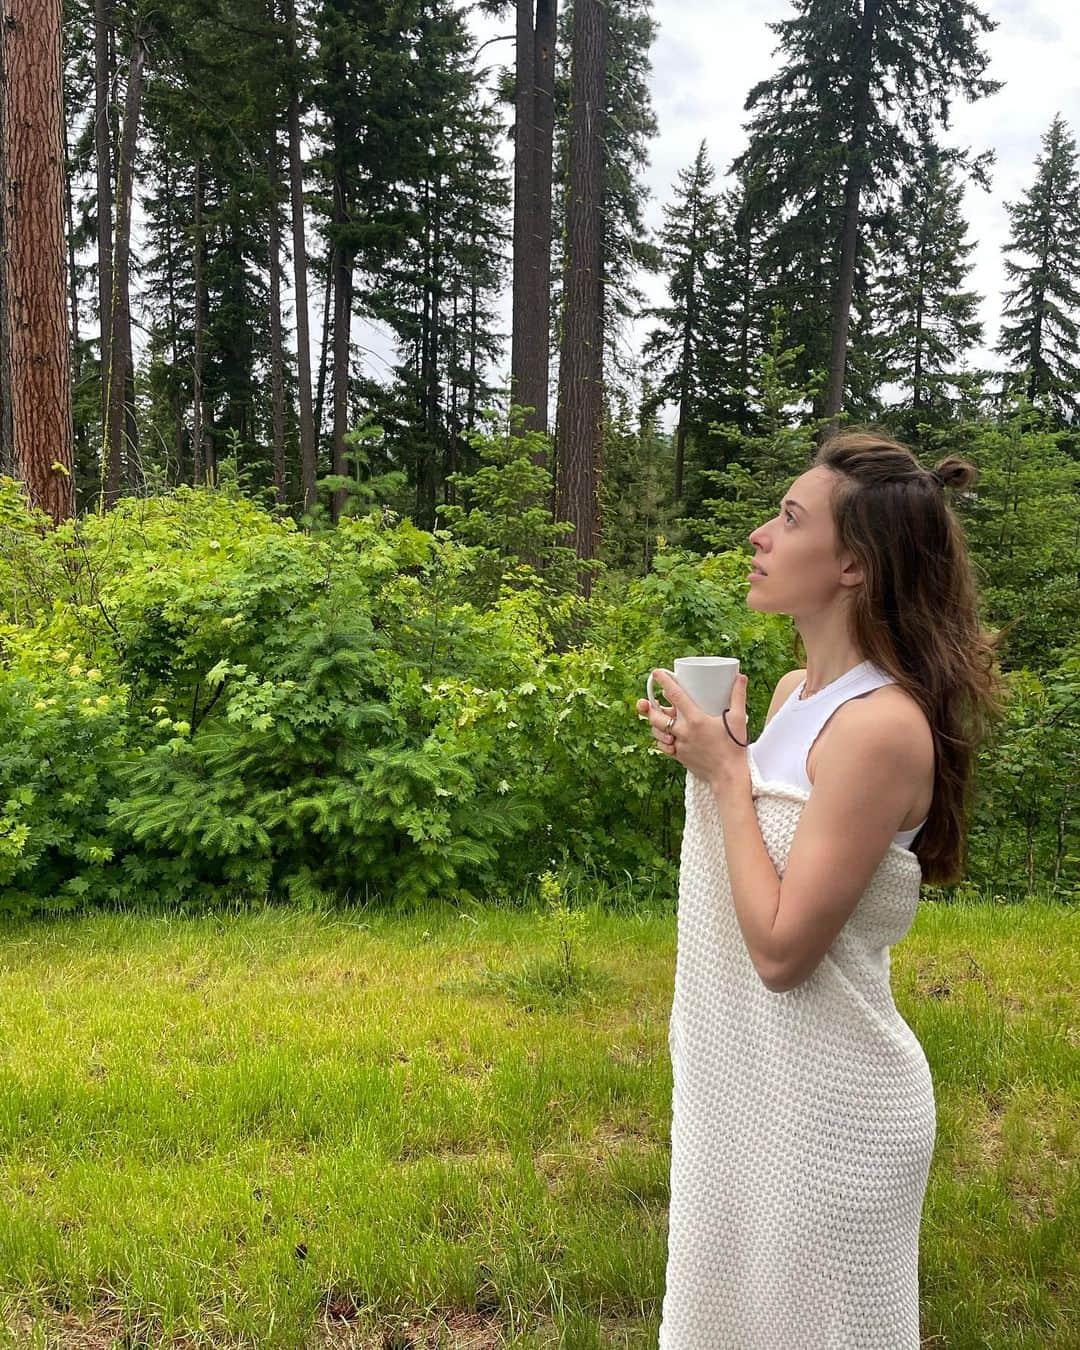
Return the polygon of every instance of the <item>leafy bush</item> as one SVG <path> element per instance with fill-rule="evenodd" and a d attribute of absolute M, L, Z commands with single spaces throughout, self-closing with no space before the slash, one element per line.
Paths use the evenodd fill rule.
<path fill-rule="evenodd" d="M 92 904 L 188 904 L 222 892 L 269 893 L 312 905 L 359 897 L 410 904 L 428 898 L 522 897 L 550 869 L 675 893 L 685 772 L 657 749 L 634 709 L 650 669 L 700 651 L 738 655 L 747 674 L 750 724 L 759 729 L 775 682 L 791 664 L 789 621 L 746 608 L 744 550 L 699 555 L 658 542 L 651 572 L 639 578 L 602 574 L 588 603 L 569 585 L 576 571 L 537 507 L 526 540 L 506 525 L 547 489 L 527 437 L 492 438 L 467 508 L 449 512 L 450 528 L 423 532 L 384 507 L 341 519 L 335 529 L 309 534 L 246 498 L 235 484 L 122 501 L 109 513 L 50 527 L 9 478 L 0 487 L 0 912 Z M 982 758 L 970 875 L 994 882 L 1000 870 L 1028 885 L 1045 875 L 1060 892 L 1075 889 L 1075 856 L 1067 844 L 1075 772 L 1076 642 L 1047 675 L 1016 673 L 1010 721 Z M 522 562 L 527 552 L 546 561 L 541 572 Z"/>

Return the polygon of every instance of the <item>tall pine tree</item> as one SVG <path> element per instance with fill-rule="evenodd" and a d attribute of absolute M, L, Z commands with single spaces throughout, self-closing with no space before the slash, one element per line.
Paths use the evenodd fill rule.
<path fill-rule="evenodd" d="M 888 264 L 876 287 L 878 326 L 883 378 L 903 390 L 902 408 L 910 411 L 912 425 L 947 415 L 955 377 L 950 373 L 973 346 L 982 341 L 982 325 L 977 316 L 982 297 L 962 287 L 973 266 L 968 260 L 976 245 L 966 240 L 967 225 L 962 213 L 963 192 L 947 153 L 931 140 L 924 147 L 922 158 L 901 189 L 893 234 L 888 238 Z"/>
<path fill-rule="evenodd" d="M 865 398 L 868 390 L 858 388 L 859 371 L 848 371 L 848 348 L 859 327 L 868 332 L 867 289 L 859 271 L 872 265 L 871 238 L 904 166 L 912 166 L 936 122 L 947 128 L 951 99 L 960 93 L 971 102 L 1001 87 L 982 76 L 988 60 L 978 38 L 996 26 L 972 0 L 794 0 L 797 16 L 771 25 L 786 59 L 778 73 L 754 86 L 748 97 L 750 145 L 734 164 L 754 170 L 760 213 L 773 223 L 771 245 L 774 294 L 768 298 L 791 312 L 793 323 L 787 345 L 804 345 L 803 372 L 824 367 L 829 375 L 821 410 L 831 417 L 841 409 L 846 388 Z M 978 172 L 965 153 L 957 153 L 957 163 Z"/>
<path fill-rule="evenodd" d="M 1010 359 L 1013 383 L 1021 386 L 1029 399 L 1045 398 L 1060 416 L 1073 420 L 1077 415 L 1080 392 L 1080 177 L 1077 169 L 1077 144 L 1060 115 L 1056 115 L 1042 141 L 1043 152 L 1035 161 L 1036 172 L 1034 186 L 1018 202 L 1006 205 L 1013 231 L 1004 251 L 1007 277 L 1016 284 L 1006 293 L 1003 309 L 1006 317 L 996 351 Z"/>
<path fill-rule="evenodd" d="M 674 404 L 677 415 L 675 438 L 674 499 L 681 500 L 687 436 L 702 434 L 702 364 L 710 334 L 705 324 L 708 314 L 704 304 L 706 281 L 720 246 L 716 196 L 710 190 L 715 173 L 708 158 L 706 142 L 702 140 L 692 166 L 679 172 L 673 200 L 665 207 L 660 247 L 668 277 L 669 304 L 646 312 L 661 325 L 651 331 L 644 344 L 642 352 L 644 372 L 658 380 L 645 412 L 650 413 L 663 404 Z"/>

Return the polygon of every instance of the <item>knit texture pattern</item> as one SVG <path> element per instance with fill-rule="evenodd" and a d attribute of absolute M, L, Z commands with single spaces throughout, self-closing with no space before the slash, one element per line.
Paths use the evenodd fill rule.
<path fill-rule="evenodd" d="M 919 1350 L 918 1260 L 921 1212 L 936 1133 L 936 1109 L 929 1067 L 922 1047 L 892 1001 L 888 947 L 903 937 L 916 917 L 922 870 L 915 854 L 893 843 L 822 962 L 802 985 L 780 994 L 767 990 L 750 959 L 732 902 L 720 813 L 708 782 L 687 771 L 678 912 L 676 976 L 669 1030 L 673 1077 L 668 1255 L 659 1350 Z M 766 848 L 781 879 L 808 791 L 762 778 L 748 755 L 755 809 Z"/>

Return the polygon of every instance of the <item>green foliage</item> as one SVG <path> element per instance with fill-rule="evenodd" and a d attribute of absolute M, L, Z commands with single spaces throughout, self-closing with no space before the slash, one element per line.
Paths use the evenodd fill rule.
<path fill-rule="evenodd" d="M 921 428 L 929 463 L 950 452 L 963 455 L 979 468 L 976 484 L 955 501 L 975 562 L 988 622 L 995 627 L 1008 627 L 1007 664 L 1045 672 L 1053 669 L 1080 628 L 1080 598 L 1076 585 L 1078 464 L 1065 449 L 1069 433 L 1052 430 L 1051 419 L 1020 398 L 1012 402 L 1001 419 L 980 418 L 937 430 Z"/>
<path fill-rule="evenodd" d="M 1038 893 L 1065 893 L 1075 900 L 1080 898 L 1076 788 L 1080 775 L 1080 641 L 1074 624 L 1071 641 L 1058 664 L 1041 677 L 1025 669 L 1008 674 L 1011 695 L 1006 718 L 981 753 L 977 777 L 980 800 L 970 839 L 969 883 L 1007 891 L 1016 898 Z"/>
<path fill-rule="evenodd" d="M 343 518 L 335 532 L 307 536 L 227 487 L 121 501 L 115 510 L 39 534 L 10 482 L 1 496 L 2 726 L 9 746 L 0 795 L 9 908 L 87 902 L 177 904 L 203 891 L 287 894 L 305 905 L 371 892 L 398 902 L 521 886 L 559 857 L 606 874 L 673 878 L 681 781 L 650 745 L 632 711 L 648 670 L 690 644 L 755 646 L 769 624 L 742 611 L 729 562 L 665 557 L 654 575 L 586 609 L 575 595 L 514 570 L 505 554 L 517 491 L 537 488 L 527 447 L 511 437 L 489 443 L 492 475 L 482 480 L 474 512 L 475 546 L 377 513 Z M 484 608 L 468 599 L 478 570 L 496 559 L 511 579 Z M 556 578 L 560 551 L 540 512 L 531 538 L 548 551 Z M 665 820 L 659 840 L 651 822 L 657 809 Z"/>
<path fill-rule="evenodd" d="M 116 786 L 117 757 L 128 736 L 124 687 L 108 687 L 101 669 L 90 667 L 69 649 L 34 641 L 34 631 L 0 623 L 0 645 L 5 657 L 0 676 L 0 913 L 30 912 L 43 902 L 53 911 L 102 900 L 109 895 L 108 864 L 114 859 L 115 841 L 108 818 L 107 799 Z"/>
<path fill-rule="evenodd" d="M 636 424 L 625 392 L 615 388 L 605 417 L 602 450 L 603 470 L 598 487 L 601 557 L 604 566 L 622 575 L 639 576 L 649 572 L 659 537 L 668 526 L 673 515 L 671 478 L 672 456 L 671 438 L 657 428 L 654 418 L 646 412 L 651 400 L 643 396 L 641 421 Z"/>
<path fill-rule="evenodd" d="M 451 473 L 448 480 L 460 494 L 462 502 L 437 506 L 438 517 L 447 524 L 446 533 L 477 550 L 470 595 L 480 608 L 495 602 L 501 587 L 540 587 L 554 596 L 576 593 L 580 564 L 574 549 L 557 544 L 560 537 L 574 531 L 572 522 L 553 522 L 551 511 L 551 473 L 533 457 L 552 458 L 551 440 L 541 432 L 522 430 L 523 411 L 515 404 L 501 430 L 497 413 L 482 414 L 479 428 L 467 438 L 481 466 L 473 473 Z"/>
<path fill-rule="evenodd" d="M 676 884 L 684 777 L 653 745 L 633 709 L 649 670 L 687 653 L 735 653 L 749 677 L 750 726 L 760 728 L 775 681 L 792 665 L 790 622 L 746 607 L 746 540 L 811 456 L 816 426 L 801 414 L 813 395 L 795 383 L 778 322 L 752 387 L 756 429 L 714 428 L 727 468 L 713 473 L 705 556 L 656 536 L 647 572 L 609 571 L 584 603 L 573 586 L 578 563 L 548 511 L 549 473 L 533 461 L 544 439 L 492 421 L 473 441 L 482 469 L 458 484 L 462 501 L 444 512 L 450 527 L 429 534 L 385 507 L 343 516 L 335 530 L 306 534 L 243 494 L 241 469 L 224 460 L 221 486 L 120 501 L 113 511 L 50 527 L 11 479 L 0 479 L 0 905 L 10 913 L 87 904 L 189 904 L 211 895 L 268 894 L 319 907 L 362 895 L 389 904 L 521 894 L 546 872 L 672 893 Z M 1020 402 L 1004 417 L 920 429 L 929 458 L 959 451 L 980 470 L 974 487 L 954 500 L 976 562 L 990 626 L 1011 625 L 1006 649 L 1013 692 L 1008 716 L 980 756 L 968 875 L 979 885 L 1074 892 L 1078 653 L 1074 578 L 1076 466 L 1041 413 Z"/>
<path fill-rule="evenodd" d="M 900 385 L 904 407 L 911 406 L 915 420 L 940 420 L 948 417 L 956 383 L 955 367 L 982 338 L 982 325 L 978 318 L 979 296 L 962 288 L 974 265 L 967 260 L 976 245 L 966 240 L 967 224 L 962 215 L 962 187 L 957 181 L 950 154 L 930 140 L 920 148 L 920 157 L 900 191 L 899 210 L 890 224 L 888 254 L 896 263 L 885 270 L 877 286 L 878 334 L 883 380 Z"/>
<path fill-rule="evenodd" d="M 706 546 L 717 550 L 748 549 L 748 534 L 773 514 L 792 479 L 805 471 L 814 452 L 822 421 L 805 416 L 804 409 L 815 401 L 823 379 L 819 373 L 806 385 L 796 384 L 800 351 L 782 347 L 783 310 L 774 310 L 769 346 L 755 363 L 748 392 L 757 427 L 750 433 L 733 424 L 715 424 L 710 428 L 714 455 L 720 452 L 725 468 L 701 470 L 700 478 L 718 491 L 718 496 L 703 499 L 701 515 L 686 518 L 681 524 Z"/>
<path fill-rule="evenodd" d="M 587 917 L 579 910 L 570 909 L 562 895 L 562 884 L 553 872 L 547 871 L 540 875 L 539 882 L 541 898 L 548 908 L 542 920 L 542 931 L 553 944 L 563 987 L 571 990 L 579 978 L 579 961 L 575 946 L 583 940 L 587 931 Z"/>
<path fill-rule="evenodd" d="M 973 0 L 941 0 L 933 6 L 911 0 L 880 7 L 867 36 L 865 7 L 843 0 L 794 0 L 794 14 L 768 26 L 777 35 L 784 64 L 750 90 L 747 99 L 749 144 L 732 167 L 748 174 L 752 189 L 750 209 L 765 233 L 761 253 L 769 306 L 782 303 L 787 314 L 786 343 L 802 352 L 796 374 L 800 384 L 827 364 L 850 183 L 861 187 L 844 407 L 863 416 L 872 405 L 881 374 L 875 355 L 870 319 L 873 271 L 892 272 L 901 264 L 887 252 L 878 227 L 896 208 L 896 192 L 905 168 L 917 162 L 920 146 L 936 127 L 948 128 L 951 102 L 961 95 L 971 102 L 995 92 L 1001 84 L 983 77 L 990 58 L 980 39 L 996 26 Z M 981 181 L 985 174 L 985 158 L 955 151 L 955 162 Z"/>

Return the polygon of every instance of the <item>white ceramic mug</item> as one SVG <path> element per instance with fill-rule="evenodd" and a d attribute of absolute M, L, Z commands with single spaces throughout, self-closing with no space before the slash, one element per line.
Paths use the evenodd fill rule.
<path fill-rule="evenodd" d="M 739 659 L 718 656 L 690 656 L 675 659 L 673 672 L 657 667 L 673 674 L 675 680 L 706 713 L 712 716 L 719 716 L 729 708 L 734 685 L 739 672 Z M 651 670 L 647 680 L 647 696 L 650 702 L 661 708 L 653 693 L 653 676 Z"/>

